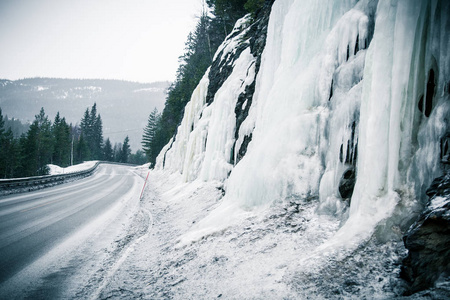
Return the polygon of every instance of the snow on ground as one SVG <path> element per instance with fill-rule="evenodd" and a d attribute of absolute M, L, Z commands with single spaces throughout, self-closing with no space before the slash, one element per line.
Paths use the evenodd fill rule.
<path fill-rule="evenodd" d="M 158 171 L 150 171 L 143 197 L 140 203 L 141 209 L 149 213 L 152 224 L 127 253 L 97 292 L 99 299 L 143 298 L 148 299 L 209 299 L 213 298 L 236 299 L 311 299 L 363 297 L 384 299 L 400 295 L 403 287 L 398 277 L 402 247 L 395 240 L 382 245 L 374 238 L 348 253 L 341 253 L 339 258 L 325 253 L 319 258 L 316 250 L 339 229 L 340 223 L 339 219 L 316 214 L 319 199 L 291 199 L 286 202 L 278 202 L 257 213 L 249 211 L 223 230 L 207 236 L 193 243 L 183 244 L 181 238 L 195 228 L 196 224 L 222 203 L 223 194 L 222 183 L 196 181 L 184 184 L 181 175 Z M 148 171 L 143 167 L 136 169 L 144 179 Z"/>
<path fill-rule="evenodd" d="M 77 172 L 89 169 L 94 166 L 97 162 L 98 161 L 88 161 L 83 163 L 71 166 L 64 168 L 51 164 L 47 164 L 50 169 L 49 175 L 56 175 Z"/>

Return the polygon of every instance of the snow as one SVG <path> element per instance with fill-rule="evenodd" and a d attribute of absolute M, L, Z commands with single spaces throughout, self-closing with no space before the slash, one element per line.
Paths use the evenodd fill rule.
<path fill-rule="evenodd" d="M 147 92 L 151 93 L 162 92 L 165 90 L 161 88 L 157 88 L 153 87 L 154 88 L 145 88 L 137 89 L 132 92 L 136 93 Z"/>
<path fill-rule="evenodd" d="M 50 89 L 48 88 L 50 87 L 40 86 L 36 86 L 36 90 L 38 91 L 42 91 Z"/>
<path fill-rule="evenodd" d="M 431 210 L 435 210 L 439 209 L 444 208 L 444 207 L 448 202 L 449 204 L 450 199 L 443 197 L 437 196 L 439 197 L 436 197 L 432 200 L 430 206 L 429 204 L 429 209 Z"/>
<path fill-rule="evenodd" d="M 100 298 L 199 299 L 221 297 L 228 299 L 292 299 L 350 297 L 387 299 L 397 295 L 395 289 L 401 287 L 398 277 L 399 267 L 393 263 L 399 258 L 397 244 L 391 243 L 381 246 L 371 242 L 356 251 L 345 252 L 345 262 L 329 253 L 320 253 L 321 245 L 339 230 L 339 220 L 315 213 L 316 202 L 292 197 L 289 202 L 278 202 L 258 211 L 248 211 L 235 218 L 234 223 L 193 243 L 183 243 L 183 236 L 187 233 L 222 202 L 222 181 L 206 181 L 197 180 L 185 183 L 182 174 L 165 171 L 151 171 L 140 207 L 153 214 L 153 225 L 131 249 L 126 257 L 121 259 L 119 267 L 104 267 L 115 270 L 114 276 L 109 277 L 95 295 Z M 85 288 L 78 296 L 89 295 L 89 288 Z M 141 168 L 141 177 L 148 171 Z M 356 276 L 355 269 L 359 272 Z"/>
<path fill-rule="evenodd" d="M 89 90 L 95 92 L 99 92 L 103 89 L 101 87 L 93 86 L 84 86 L 82 87 L 75 87 L 74 90 Z"/>
<path fill-rule="evenodd" d="M 50 164 L 48 166 L 50 170 L 49 175 L 55 175 L 71 173 L 87 170 L 93 167 L 97 162 L 98 161 L 89 161 L 83 163 L 63 168 L 56 165 Z"/>

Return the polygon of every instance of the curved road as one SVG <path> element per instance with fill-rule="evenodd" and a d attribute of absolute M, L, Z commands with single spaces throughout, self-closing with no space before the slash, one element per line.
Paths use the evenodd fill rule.
<path fill-rule="evenodd" d="M 94 175 L 74 182 L 23 194 L 18 194 L 4 197 L 0 197 L 0 297 L 5 281 L 13 277 L 26 267 L 47 253 L 75 233 L 79 229 L 95 220 L 98 216 L 111 210 L 118 202 L 131 201 L 127 198 L 139 198 L 138 186 L 142 187 L 143 181 L 130 167 L 117 165 L 101 164 Z"/>

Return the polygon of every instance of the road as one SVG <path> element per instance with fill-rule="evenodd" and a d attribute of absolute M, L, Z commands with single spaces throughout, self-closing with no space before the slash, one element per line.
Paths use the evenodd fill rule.
<path fill-rule="evenodd" d="M 110 220 L 121 213 L 116 211 L 139 202 L 139 187 L 142 187 L 143 179 L 136 174 L 131 167 L 105 164 L 101 164 L 95 174 L 87 178 L 73 182 L 32 192 L 7 196 L 0 198 L 0 296 L 16 296 L 1 293 L 11 293 L 10 282 L 37 280 L 28 272 L 24 272 L 28 267 L 63 244 L 65 245 L 64 253 L 76 250 L 88 236 L 75 238 L 77 232 L 83 231 L 82 235 L 89 235 L 100 230 L 104 230 L 108 223 L 104 220 Z M 45 266 L 54 264 L 51 258 L 45 262 Z M 116 216 L 112 215 L 111 211 L 115 211 Z M 72 238 L 73 242 L 66 242 Z"/>

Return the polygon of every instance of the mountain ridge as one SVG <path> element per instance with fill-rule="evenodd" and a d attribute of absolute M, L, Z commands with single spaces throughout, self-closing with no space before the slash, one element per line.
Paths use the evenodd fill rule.
<path fill-rule="evenodd" d="M 104 79 L 75 79 L 40 77 L 33 77 L 16 80 L 0 79 L 0 105 L 4 114 L 24 122 L 31 122 L 42 106 L 50 119 L 53 119 L 58 111 L 70 123 L 75 124 L 79 123 L 87 107 L 97 103 L 98 113 L 102 116 L 105 140 L 108 136 L 114 144 L 122 142 L 126 135 L 130 137 L 131 147 L 133 151 L 140 149 L 143 128 L 145 127 L 148 116 L 155 107 L 160 111 L 163 107 L 167 89 L 171 83 L 166 81 L 149 83 L 141 83 L 122 80 Z"/>

